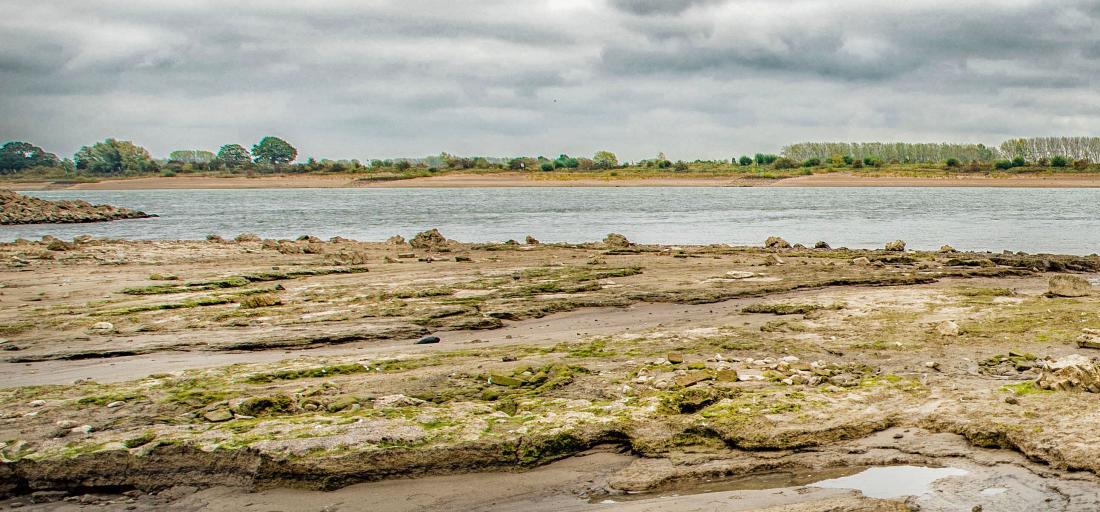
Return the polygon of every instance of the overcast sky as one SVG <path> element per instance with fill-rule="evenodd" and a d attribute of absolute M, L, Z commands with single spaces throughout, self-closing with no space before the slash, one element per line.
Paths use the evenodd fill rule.
<path fill-rule="evenodd" d="M 299 148 L 300 157 L 361 158 L 419 156 L 444 152 L 467 155 L 588 155 L 605 148 L 625 159 L 648 158 L 663 150 L 671 159 L 720 158 L 760 151 L 777 151 L 785 144 L 806 140 L 853 141 L 951 141 L 997 143 L 1011 136 L 1100 135 L 1100 36 L 1100 1 L 846 0 L 432 0 L 262 1 L 144 0 L 140 1 L 4 0 L 0 26 L 0 140 L 27 140 L 67 157 L 82 145 L 109 137 L 133 140 L 160 157 L 177 148 L 215 149 L 226 143 L 252 144 L 266 134 L 281 136 Z"/>

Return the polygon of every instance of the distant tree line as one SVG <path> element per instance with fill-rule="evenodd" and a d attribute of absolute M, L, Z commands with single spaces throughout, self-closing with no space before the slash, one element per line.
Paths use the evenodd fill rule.
<path fill-rule="evenodd" d="M 944 162 L 949 159 L 968 161 L 990 162 L 999 156 L 997 149 L 978 144 L 924 143 L 878 143 L 806 142 L 791 145 L 783 148 L 783 156 L 796 161 L 803 161 L 813 158 L 828 160 L 836 156 L 848 156 L 855 160 L 875 159 L 887 162 L 912 163 L 929 163 Z"/>
<path fill-rule="evenodd" d="M 809 142 L 794 144 L 783 148 L 783 156 L 801 162 L 813 159 L 827 161 L 840 157 L 850 157 L 855 160 L 878 160 L 890 163 L 939 163 L 951 161 L 962 162 L 1015 162 L 1021 166 L 1029 162 L 1063 168 L 1079 161 L 1091 162 L 1100 161 L 1100 137 L 1037 137 L 1012 139 L 1004 142 L 998 147 L 988 147 L 982 144 L 929 143 L 877 143 Z"/>
<path fill-rule="evenodd" d="M 780 170 L 802 168 L 804 174 L 816 167 L 846 168 L 879 167 L 888 164 L 943 164 L 949 169 L 976 172 L 998 169 L 1005 170 L 1032 165 L 1044 167 L 1087 169 L 1092 161 L 1100 161 L 1100 137 L 1047 137 L 1010 139 L 996 148 L 977 144 L 925 143 L 880 143 L 804 142 L 784 147 L 781 154 L 759 153 L 722 160 L 671 161 L 661 152 L 655 158 L 623 163 L 611 151 L 598 151 L 590 158 L 562 154 L 555 158 L 535 157 L 496 158 L 475 156 L 465 157 L 444 153 L 423 158 L 375 159 L 365 164 L 357 160 L 316 160 L 312 158 L 296 163 L 298 150 L 280 137 L 266 136 L 249 148 L 235 143 L 225 144 L 216 152 L 200 149 L 181 149 L 170 152 L 167 159 L 155 160 L 145 148 L 128 141 L 109 139 L 82 147 L 69 159 L 63 159 L 28 142 L 8 141 L 0 149 L 0 175 L 39 169 L 59 169 L 66 173 L 100 176 L 149 174 L 159 172 L 165 175 L 202 171 L 307 173 L 312 172 L 354 172 L 377 173 L 384 178 L 395 172 L 407 176 L 426 175 L 440 170 L 587 171 L 610 170 L 630 167 L 685 172 L 693 168 L 707 170 L 744 168 L 753 172 L 765 167 Z"/>

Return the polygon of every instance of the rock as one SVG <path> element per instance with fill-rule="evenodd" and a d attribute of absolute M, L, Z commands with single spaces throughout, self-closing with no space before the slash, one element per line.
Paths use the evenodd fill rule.
<path fill-rule="evenodd" d="M 1100 349 L 1100 336 L 1093 334 L 1087 333 L 1081 335 L 1077 342 L 1078 348 L 1095 349 Z"/>
<path fill-rule="evenodd" d="M 767 238 L 764 244 L 765 247 L 771 249 L 789 249 L 792 247 L 791 244 L 784 239 L 780 237 L 776 236 L 772 236 Z"/>
<path fill-rule="evenodd" d="M 1052 277 L 1049 281 L 1049 289 L 1046 296 L 1055 297 L 1079 297 L 1088 296 L 1091 292 L 1091 284 L 1085 279 L 1081 277 L 1072 275 L 1060 274 Z"/>
<path fill-rule="evenodd" d="M 1071 354 L 1054 361 L 1046 361 L 1043 365 L 1040 375 L 1036 382 L 1038 387 L 1045 390 L 1068 391 L 1085 391 L 1095 393 L 1100 393 L 1100 368 L 1090 359 L 1080 354 Z"/>
<path fill-rule="evenodd" d="M 939 248 L 939 253 L 953 253 L 957 252 L 957 250 L 951 246 L 945 244 Z"/>
<path fill-rule="evenodd" d="M 90 328 L 94 331 L 113 331 L 115 327 L 112 323 L 104 321 L 93 324 Z"/>
<path fill-rule="evenodd" d="M 348 395 L 344 395 L 336 398 L 327 405 L 327 410 L 330 412 L 338 412 L 349 408 L 359 403 L 358 398 Z"/>
<path fill-rule="evenodd" d="M 532 236 L 528 234 L 525 239 L 525 243 L 529 245 L 539 245 L 540 241 L 536 239 Z"/>
<path fill-rule="evenodd" d="M 885 246 L 885 250 L 891 252 L 905 252 L 906 243 L 901 240 L 894 240 L 896 241 L 888 242 Z"/>
<path fill-rule="evenodd" d="M 937 333 L 942 336 L 958 336 L 960 333 L 960 329 L 959 325 L 955 321 L 948 320 L 938 324 L 936 328 Z"/>
<path fill-rule="evenodd" d="M 425 336 L 418 340 L 415 344 L 419 345 L 420 344 L 435 344 L 440 342 L 442 340 L 437 336 Z"/>
<path fill-rule="evenodd" d="M 32 407 L 41 407 L 45 405 L 46 405 L 46 400 L 37 399 L 29 402 L 28 405 Z"/>
<path fill-rule="evenodd" d="M 488 383 L 508 387 L 518 387 L 524 384 L 522 380 L 510 376 L 494 373 L 489 375 Z"/>
<path fill-rule="evenodd" d="M 680 376 L 675 379 L 675 383 L 679 386 L 684 387 L 688 387 L 703 381 L 710 380 L 714 378 L 708 371 L 694 371 Z"/>
<path fill-rule="evenodd" d="M 814 246 L 815 249 L 831 249 L 830 245 L 824 241 L 817 241 Z"/>
<path fill-rule="evenodd" d="M 738 372 L 733 369 L 723 369 L 716 372 L 715 379 L 720 382 L 734 382 L 738 381 Z"/>
<path fill-rule="evenodd" d="M 248 242 L 260 242 L 261 238 L 257 235 L 252 233 L 242 233 L 237 235 L 234 239 L 237 243 Z"/>
<path fill-rule="evenodd" d="M 106 407 L 111 408 L 117 408 L 126 405 L 126 401 L 114 401 L 107 404 Z"/>
<path fill-rule="evenodd" d="M 429 250 L 444 247 L 448 244 L 448 240 L 436 229 L 433 229 L 419 233 L 411 240 L 409 241 L 409 245 L 418 249 L 425 249 Z"/>
<path fill-rule="evenodd" d="M 771 266 L 776 265 L 780 265 L 784 263 L 783 259 L 774 254 L 767 254 L 764 259 L 764 265 Z"/>
<path fill-rule="evenodd" d="M 401 253 L 397 255 L 397 258 L 402 259 L 412 259 L 416 258 L 416 254 L 414 253 Z"/>
<path fill-rule="evenodd" d="M 674 352 L 667 353 L 667 362 L 674 364 L 679 364 L 684 362 L 684 358 L 682 354 Z"/>
<path fill-rule="evenodd" d="M 395 235 L 390 237 L 386 240 L 386 244 L 391 245 L 405 245 L 406 241 L 401 235 Z"/>
<path fill-rule="evenodd" d="M 625 236 L 617 233 L 609 233 L 603 241 L 604 245 L 613 248 L 622 248 L 629 247 L 633 245 Z"/>
<path fill-rule="evenodd" d="M 924 364 L 926 368 L 933 369 L 931 370 L 939 371 L 940 365 L 940 363 L 935 361 L 929 361 Z"/>
<path fill-rule="evenodd" d="M 406 396 L 402 394 L 396 394 L 380 397 L 374 400 L 374 406 L 379 408 L 398 407 L 408 407 L 421 405 L 426 402 L 422 400 Z"/>
<path fill-rule="evenodd" d="M 457 262 L 472 262 L 472 258 L 468 256 L 466 256 L 456 255 L 454 259 L 456 263 Z"/>
<path fill-rule="evenodd" d="M 311 235 L 303 235 L 299 237 L 298 236 L 297 241 L 302 241 L 313 244 L 320 243 L 324 243 L 321 239 L 315 236 Z"/>
<path fill-rule="evenodd" d="M 218 409 L 211 411 L 206 412 L 204 415 L 205 419 L 210 422 L 222 422 L 227 421 L 233 419 L 233 414 L 227 409 Z"/>
<path fill-rule="evenodd" d="M 859 257 L 852 259 L 850 264 L 863 266 L 870 265 L 870 260 L 866 257 Z"/>
<path fill-rule="evenodd" d="M 828 380 L 831 384 L 842 387 L 854 387 L 860 385 L 861 379 L 854 375 L 847 373 L 842 373 L 837 375 L 831 376 Z"/>
<path fill-rule="evenodd" d="M 1005 402 L 1008 404 L 1014 405 L 1018 405 L 1019 403 L 1019 399 L 1014 396 L 1010 396 L 1005 398 Z"/>
<path fill-rule="evenodd" d="M 22 195 L 9 190 L 0 190 L 0 224 L 69 223 L 99 222 L 116 220 L 155 217 L 143 212 L 106 205 L 92 205 L 84 201 L 73 200 L 50 201 Z M 43 240 L 51 244 L 59 239 Z"/>

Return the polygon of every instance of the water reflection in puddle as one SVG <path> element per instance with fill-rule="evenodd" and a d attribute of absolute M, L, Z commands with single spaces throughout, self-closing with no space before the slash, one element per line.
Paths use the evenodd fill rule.
<path fill-rule="evenodd" d="M 930 492 L 932 483 L 946 477 L 967 475 L 968 471 L 956 468 L 935 468 L 915 466 L 890 466 L 888 467 L 873 467 L 852 475 L 824 480 L 809 485 L 813 487 L 841 489 L 854 489 L 869 497 L 884 499 L 922 495 Z"/>
<path fill-rule="evenodd" d="M 665 497 L 731 491 L 751 491 L 804 486 L 856 490 L 869 497 L 884 499 L 923 495 L 930 492 L 932 483 L 946 477 L 967 475 L 968 471 L 951 467 L 939 468 L 915 466 L 887 466 L 883 467 L 859 467 L 833 468 L 810 471 L 766 473 L 705 482 L 689 482 L 667 487 L 659 491 L 617 496 L 610 500 L 605 497 L 592 498 L 591 503 L 610 503 Z M 1005 491 L 1001 488 L 989 488 L 990 495 Z"/>

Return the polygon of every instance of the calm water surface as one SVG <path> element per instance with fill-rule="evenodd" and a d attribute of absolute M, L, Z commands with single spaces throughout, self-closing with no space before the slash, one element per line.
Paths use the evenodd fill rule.
<path fill-rule="evenodd" d="M 80 234 L 135 239 L 197 239 L 213 233 L 228 237 L 251 231 L 264 237 L 289 238 L 309 234 L 325 238 L 337 235 L 360 240 L 382 240 L 394 234 L 409 235 L 436 226 L 449 238 L 465 241 L 521 240 L 527 233 L 547 242 L 575 242 L 601 240 L 609 231 L 622 233 L 635 242 L 687 244 L 717 243 L 758 244 L 772 234 L 809 245 L 820 238 L 836 246 L 859 248 L 881 247 L 887 240 L 904 239 L 914 249 L 934 249 L 945 243 L 967 250 L 1014 250 L 1082 254 L 1100 252 L 1100 190 L 1074 189 L 934 188 L 650 188 L 339 189 L 44 191 L 27 193 L 45 199 L 79 199 L 134 208 L 158 214 L 160 218 L 79 225 L 0 226 L 0 239 L 35 238 L 48 234 L 68 239 Z"/>

